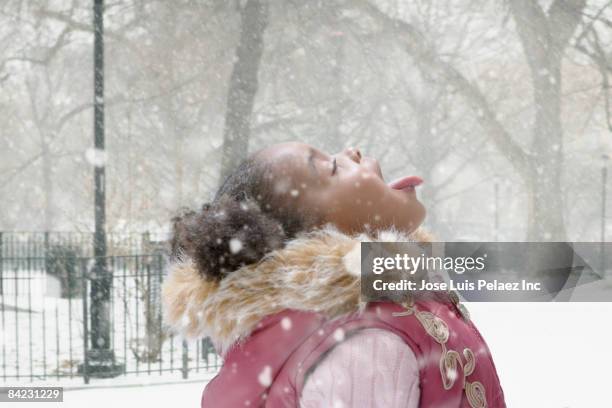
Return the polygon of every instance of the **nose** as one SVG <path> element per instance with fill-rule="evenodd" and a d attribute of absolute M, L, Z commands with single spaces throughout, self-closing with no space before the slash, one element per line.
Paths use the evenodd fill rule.
<path fill-rule="evenodd" d="M 344 154 L 350 158 L 350 159 L 359 164 L 361 161 L 362 155 L 359 149 L 354 147 L 349 147 L 343 151 L 343 155 Z"/>

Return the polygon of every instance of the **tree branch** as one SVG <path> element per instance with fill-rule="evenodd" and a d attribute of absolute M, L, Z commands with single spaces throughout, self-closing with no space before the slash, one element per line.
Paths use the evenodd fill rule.
<path fill-rule="evenodd" d="M 529 164 L 529 156 L 516 142 L 496 117 L 484 95 L 476 84 L 472 83 L 459 71 L 438 56 L 433 48 L 428 43 L 425 37 L 416 27 L 401 19 L 390 17 L 367 0 L 360 0 L 350 4 L 357 4 L 359 8 L 384 26 L 394 31 L 398 37 L 404 40 L 405 48 L 410 55 L 418 62 L 422 62 L 435 70 L 469 102 L 472 107 L 478 114 L 478 121 L 497 147 L 520 172 L 525 172 Z"/>
<path fill-rule="evenodd" d="M 555 29 L 555 35 L 552 39 L 560 53 L 566 48 L 582 18 L 583 12 L 586 5 L 586 0 L 555 0 L 549 9 L 549 29 Z"/>
<path fill-rule="evenodd" d="M 538 77 L 541 69 L 550 65 L 549 60 L 552 51 L 551 47 L 552 43 L 549 22 L 544 12 L 537 1 L 529 0 L 511 0 L 509 4 L 515 23 L 517 32 L 521 41 L 528 64 L 534 77 Z"/>
<path fill-rule="evenodd" d="M 34 163 L 43 156 L 42 151 L 29 159 L 25 162 L 10 171 L 6 179 L 0 183 L 0 189 L 5 187 L 20 173 Z"/>
<path fill-rule="evenodd" d="M 53 19 L 65 23 L 71 30 L 84 32 L 93 33 L 93 25 L 79 22 L 59 12 L 44 9 L 40 9 L 37 13 L 39 16 Z M 128 48 L 136 53 L 137 55 L 141 55 L 141 51 L 138 45 L 133 43 L 124 36 L 113 31 L 105 29 L 104 36 L 117 41 L 126 44 Z"/>

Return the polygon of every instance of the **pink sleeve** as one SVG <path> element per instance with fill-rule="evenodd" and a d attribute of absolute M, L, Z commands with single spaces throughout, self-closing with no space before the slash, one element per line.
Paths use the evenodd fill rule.
<path fill-rule="evenodd" d="M 416 358 L 410 347 L 401 340 L 397 335 L 381 329 L 365 329 L 346 339 L 331 350 L 309 375 L 304 385 L 299 405 L 303 408 L 328 407 L 341 407 L 345 408 L 360 407 L 418 408 L 420 395 L 418 367 Z"/>

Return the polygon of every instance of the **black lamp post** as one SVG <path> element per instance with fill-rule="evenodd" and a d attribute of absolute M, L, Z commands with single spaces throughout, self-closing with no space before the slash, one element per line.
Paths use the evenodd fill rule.
<path fill-rule="evenodd" d="M 94 148 L 94 215 L 95 221 L 94 244 L 94 268 L 91 276 L 90 299 L 90 320 L 89 345 L 87 352 L 85 367 L 81 365 L 78 369 L 88 377 L 113 377 L 122 373 L 125 366 L 115 363 L 115 354 L 111 347 L 110 306 L 110 301 L 112 282 L 112 273 L 108 268 L 106 256 L 107 250 L 105 227 L 105 173 L 104 152 L 105 147 L 104 122 L 104 61 L 103 22 L 104 0 L 94 0 Z"/>

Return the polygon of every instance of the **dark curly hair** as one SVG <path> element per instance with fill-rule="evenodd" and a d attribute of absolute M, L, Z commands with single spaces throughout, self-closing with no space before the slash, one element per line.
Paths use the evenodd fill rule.
<path fill-rule="evenodd" d="M 193 259 L 201 275 L 208 279 L 220 280 L 226 275 L 242 266 L 258 262 L 266 253 L 283 246 L 285 241 L 313 225 L 314 221 L 303 214 L 288 200 L 282 201 L 274 192 L 274 174 L 262 160 L 251 157 L 242 162 L 233 173 L 226 178 L 217 192 L 212 202 L 204 204 L 199 211 L 184 209 L 172 219 L 173 227 L 173 236 L 171 240 L 171 251 L 175 259 L 183 259 L 185 255 Z"/>

